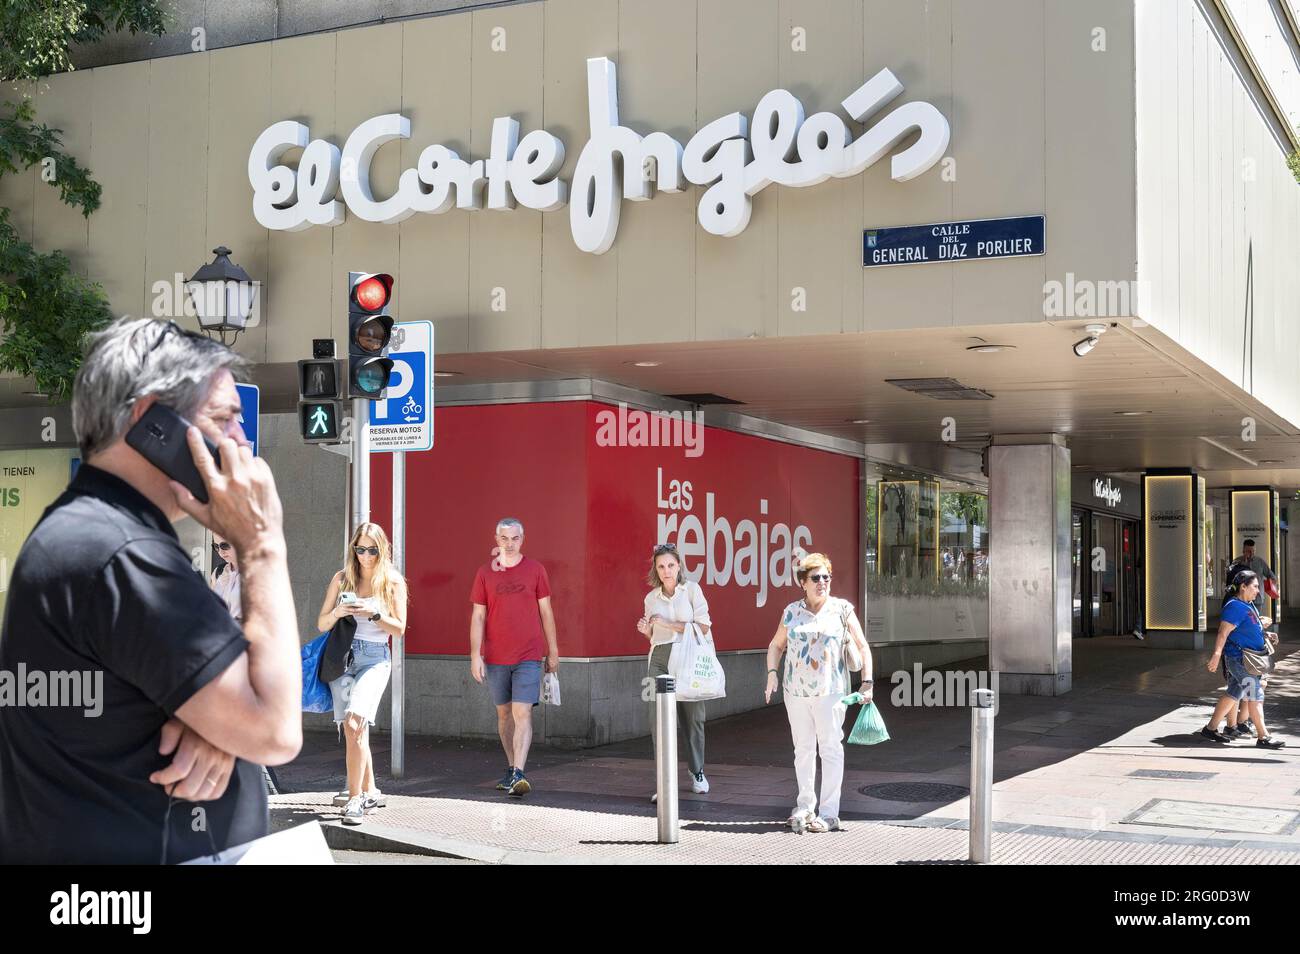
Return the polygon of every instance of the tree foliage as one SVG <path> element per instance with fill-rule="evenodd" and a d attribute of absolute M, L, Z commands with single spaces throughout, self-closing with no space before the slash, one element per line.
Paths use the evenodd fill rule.
<path fill-rule="evenodd" d="M 0 208 L 0 370 L 34 378 L 37 390 L 58 399 L 68 398 L 81 357 L 84 335 L 107 324 L 113 317 L 101 287 L 76 274 L 62 251 L 43 253 L 24 240 L 15 228 L 8 209 Z M 161 35 L 164 31 L 164 16 L 159 0 L 5 0 L 0 5 L 0 82 L 17 83 L 72 69 L 71 47 L 96 42 L 108 33 L 123 30 Z M 61 130 L 37 122 L 33 102 L 24 98 L 0 110 L 0 178 L 40 166 L 42 182 L 58 187 L 60 199 L 89 217 L 100 205 L 101 188 L 88 171 L 62 149 Z"/>

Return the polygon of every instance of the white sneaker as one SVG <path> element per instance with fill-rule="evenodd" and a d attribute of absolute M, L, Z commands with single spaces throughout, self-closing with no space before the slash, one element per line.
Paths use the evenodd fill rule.
<path fill-rule="evenodd" d="M 376 808 L 382 808 L 387 806 L 387 800 L 385 795 L 377 789 L 363 793 L 363 802 L 365 811 L 369 812 Z"/>
<path fill-rule="evenodd" d="M 702 771 L 692 775 L 692 792 L 699 794 L 707 794 L 710 790 L 709 783 Z"/>
<path fill-rule="evenodd" d="M 344 824 L 349 825 L 359 825 L 363 822 L 365 811 L 365 805 L 364 796 L 359 795 L 351 798 L 343 809 L 341 817 Z"/>

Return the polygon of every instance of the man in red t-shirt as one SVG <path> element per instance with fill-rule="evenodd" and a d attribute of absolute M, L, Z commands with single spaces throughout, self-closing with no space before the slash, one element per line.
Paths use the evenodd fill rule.
<path fill-rule="evenodd" d="M 496 526 L 497 557 L 477 570 L 471 595 L 473 605 L 470 629 L 470 665 L 472 677 L 481 684 L 486 678 L 498 716 L 499 735 L 508 760 L 507 771 L 496 787 L 520 798 L 531 790 L 524 769 L 532 739 L 531 710 L 539 701 L 543 664 L 546 672 L 557 672 L 559 663 L 555 623 L 550 601 L 551 590 L 545 568 L 537 561 L 522 556 L 524 531 L 520 520 L 504 517 Z"/>

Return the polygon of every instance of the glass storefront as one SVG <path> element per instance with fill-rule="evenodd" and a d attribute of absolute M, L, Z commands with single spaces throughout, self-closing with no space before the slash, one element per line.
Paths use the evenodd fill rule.
<path fill-rule="evenodd" d="M 989 540 L 987 488 L 973 483 L 914 472 L 896 466 L 867 461 L 865 487 L 867 608 L 869 638 L 873 641 L 908 642 L 960 639 L 988 639 L 988 567 Z"/>
<path fill-rule="evenodd" d="M 1111 476 L 1076 475 L 1073 493 L 1071 553 L 1072 571 L 1072 635 L 1076 637 L 1132 634 L 1141 626 L 1138 582 L 1140 565 L 1137 485 Z"/>

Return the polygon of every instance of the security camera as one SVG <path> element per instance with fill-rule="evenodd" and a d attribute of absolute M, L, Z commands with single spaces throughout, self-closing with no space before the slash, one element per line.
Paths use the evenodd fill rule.
<path fill-rule="evenodd" d="M 1073 345 L 1073 350 L 1076 356 L 1083 357 L 1090 353 L 1096 346 L 1100 337 L 1107 329 L 1106 324 L 1089 324 L 1085 326 L 1086 337 Z"/>

